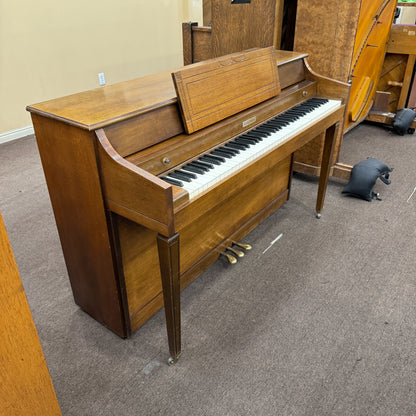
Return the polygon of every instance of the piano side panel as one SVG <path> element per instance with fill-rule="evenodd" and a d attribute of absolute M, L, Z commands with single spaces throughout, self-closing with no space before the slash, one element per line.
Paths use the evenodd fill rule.
<path fill-rule="evenodd" d="M 115 151 L 108 140 L 103 130 L 99 129 L 96 133 L 97 139 L 97 156 L 99 163 L 99 170 L 102 186 L 102 191 L 106 206 L 110 210 L 158 232 L 167 237 L 171 236 L 174 232 L 173 205 L 174 207 L 172 188 L 169 184 L 128 162 Z"/>
<path fill-rule="evenodd" d="M 75 301 L 82 309 L 121 337 L 129 336 L 124 318 L 121 297 L 120 283 L 114 266 L 111 239 L 109 234 L 95 154 L 94 143 L 95 137 L 93 133 L 70 126 L 55 120 L 32 114 L 32 118 L 39 150 L 61 242 Z"/>
<path fill-rule="evenodd" d="M 195 211 L 199 210 L 199 206 L 190 204 L 181 211 L 177 216 L 196 218 L 196 220 L 188 222 L 178 219 L 184 226 L 179 230 L 180 242 L 180 264 L 181 276 L 185 276 L 181 283 L 181 288 L 185 287 L 217 259 L 222 248 L 218 249 L 229 237 L 237 232 L 237 238 L 243 237 L 279 206 L 287 200 L 290 181 L 291 155 L 282 161 L 271 166 L 259 161 L 251 170 L 240 173 L 237 177 L 247 176 L 253 178 L 248 185 L 241 188 L 236 187 L 232 195 L 223 198 L 223 202 L 216 205 L 199 217 Z M 163 304 L 156 240 L 157 234 L 128 220 L 120 218 L 118 231 L 132 330 L 136 329 L 158 310 Z M 217 192 L 217 200 L 222 199 Z M 259 171 L 256 176 L 254 170 Z"/>

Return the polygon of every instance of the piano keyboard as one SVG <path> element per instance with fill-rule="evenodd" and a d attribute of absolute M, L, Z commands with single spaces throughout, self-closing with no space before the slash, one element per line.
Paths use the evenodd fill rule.
<path fill-rule="evenodd" d="M 312 98 L 307 101 L 284 112 L 264 123 L 219 146 L 200 157 L 161 177 L 166 182 L 180 187 L 188 191 L 190 199 L 194 198 L 198 195 L 264 154 L 271 151 L 283 142 L 296 136 L 302 130 L 308 127 L 329 114 L 341 105 L 341 101 L 316 98 Z"/>

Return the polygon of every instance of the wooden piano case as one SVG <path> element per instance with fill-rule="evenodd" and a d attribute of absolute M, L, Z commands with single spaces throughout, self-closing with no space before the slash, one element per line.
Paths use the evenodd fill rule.
<path fill-rule="evenodd" d="M 179 290 L 191 282 L 229 247 L 244 236 L 288 199 L 290 189 L 293 153 L 321 132 L 326 132 L 327 143 L 318 195 L 317 213 L 322 209 L 336 129 L 345 109 L 343 105 L 307 130 L 239 170 L 191 200 L 185 189 L 169 185 L 158 176 L 209 150 L 225 140 L 234 136 L 313 96 L 324 96 L 345 100 L 348 95 L 348 85 L 313 75 L 303 60 L 305 55 L 265 48 L 232 55 L 227 58 L 189 66 L 176 72 L 176 87 L 180 89 L 178 81 L 186 76 L 189 68 L 203 70 L 217 64 L 224 73 L 244 62 L 264 61 L 257 70 L 263 73 L 266 67 L 274 68 L 264 82 L 275 88 L 263 88 L 255 83 L 255 89 L 235 96 L 227 98 L 235 104 L 225 119 L 212 119 L 189 134 L 191 124 L 182 115 L 186 110 L 182 101 L 180 110 L 174 84 L 170 71 L 29 106 L 75 301 L 82 309 L 121 337 L 127 337 L 164 305 L 167 323 L 169 346 L 173 360 L 180 355 L 180 313 Z M 257 65 L 247 65 L 248 71 L 255 71 Z M 247 74 L 244 69 L 238 76 L 244 80 Z M 214 113 L 221 103 L 215 102 Z M 250 94 L 259 98 L 254 103 Z"/>

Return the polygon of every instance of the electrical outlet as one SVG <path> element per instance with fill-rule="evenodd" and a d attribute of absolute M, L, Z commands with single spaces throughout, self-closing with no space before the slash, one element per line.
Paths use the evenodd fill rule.
<path fill-rule="evenodd" d="M 106 84 L 105 79 L 104 73 L 99 73 L 98 75 L 99 81 L 99 85 L 102 86 Z"/>

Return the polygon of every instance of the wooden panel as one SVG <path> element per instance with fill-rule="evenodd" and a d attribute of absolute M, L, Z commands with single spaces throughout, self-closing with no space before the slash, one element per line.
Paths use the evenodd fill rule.
<path fill-rule="evenodd" d="M 190 133 L 224 119 L 243 110 L 277 95 L 280 91 L 274 48 L 266 48 L 238 54 L 234 54 L 190 66 L 172 74 L 182 113 L 186 131 Z"/>
<path fill-rule="evenodd" d="M 126 161 L 117 154 L 111 146 L 106 137 L 104 131 L 101 129 L 96 132 L 98 140 L 97 149 L 97 154 L 99 162 L 99 172 L 102 184 L 105 201 L 109 209 L 114 212 L 158 232 L 167 237 L 171 236 L 174 232 L 173 213 L 173 199 L 172 190 L 169 184 Z"/>
<path fill-rule="evenodd" d="M 98 171 L 94 146 L 95 138 L 94 133 L 87 132 L 51 119 L 32 114 L 36 137 L 65 259 L 75 301 L 81 308 L 120 336 L 125 337 L 128 332 L 123 316 L 119 281 L 114 268 L 111 240 L 108 232 L 107 221 Z"/>
<path fill-rule="evenodd" d="M 298 59 L 278 66 L 279 79 L 282 90 L 292 85 L 300 83 L 305 79 L 305 75 L 304 64 L 302 59 Z"/>
<path fill-rule="evenodd" d="M 185 22 L 183 23 L 182 24 L 182 30 L 183 52 L 183 57 L 184 65 L 188 65 L 192 63 L 193 62 L 192 49 L 192 26 L 198 24 L 195 22 Z"/>
<path fill-rule="evenodd" d="M 0 384 L 0 415 L 5 416 L 20 416 L 24 415 L 39 416 L 57 416 L 61 414 L 36 330 L 27 301 L 1 215 L 0 213 L 0 269 L 1 273 L 0 286 Z"/>
<path fill-rule="evenodd" d="M 211 0 L 212 20 L 212 40 L 213 56 L 217 57 L 236 52 L 256 47 L 265 47 L 273 45 L 276 4 L 276 0 L 264 0 L 260 1 L 254 0 L 249 4 L 231 4 L 231 1 L 217 0 Z"/>
<path fill-rule="evenodd" d="M 296 29 L 294 43 L 294 50 L 309 53 L 309 63 L 315 72 L 345 82 L 349 79 L 351 60 L 354 48 L 355 33 L 359 16 L 361 0 L 356 0 L 341 2 L 337 1 L 325 2 L 318 0 L 298 0 L 296 20 Z"/>
<path fill-rule="evenodd" d="M 169 71 L 98 88 L 32 105 L 27 107 L 28 111 L 54 118 L 86 130 L 92 130 L 148 112 L 176 101 L 175 89 Z"/>
<path fill-rule="evenodd" d="M 416 54 L 416 25 L 392 25 L 391 28 L 389 40 L 387 46 L 387 53 L 406 54 Z"/>
<path fill-rule="evenodd" d="M 213 205 L 212 209 L 202 215 L 198 215 L 201 203 L 206 207 L 208 203 L 202 200 L 200 205 L 189 205 L 187 209 L 181 211 L 179 220 L 180 244 L 180 267 L 181 276 L 224 241 L 223 240 L 250 220 L 253 216 L 287 189 L 289 185 L 290 167 L 290 156 L 278 164 L 274 164 L 271 156 L 266 163 L 260 162 L 249 171 L 233 179 L 233 184 L 243 180 L 248 183 L 240 187 L 235 186 L 232 194 L 226 197 L 218 198 L 228 186 L 224 186 L 216 192 L 218 203 Z M 161 306 L 161 285 L 156 244 L 156 233 L 134 224 L 124 219 L 120 219 L 119 229 L 121 253 L 122 253 L 128 300 L 133 331 L 137 322 L 142 323 Z M 205 269 L 201 268 L 194 276 L 201 273 Z M 154 303 L 157 296 L 160 300 Z M 205 199 L 212 197 L 208 194 Z M 193 221 L 186 221 L 191 217 Z"/>
<path fill-rule="evenodd" d="M 202 0 L 203 4 L 203 25 L 206 26 L 210 26 L 212 21 L 212 8 L 211 1 L 213 0 Z"/>
<path fill-rule="evenodd" d="M 177 104 L 175 103 L 156 109 L 155 110 L 108 126 L 104 128 L 105 133 L 115 150 L 123 157 L 125 157 L 183 132 L 183 126 Z"/>
<path fill-rule="evenodd" d="M 214 58 L 214 55 L 212 49 L 212 31 L 210 27 L 193 27 L 192 36 L 192 62 L 194 63 Z"/>

